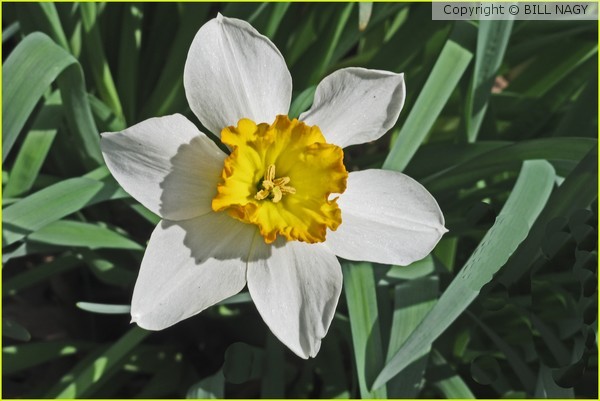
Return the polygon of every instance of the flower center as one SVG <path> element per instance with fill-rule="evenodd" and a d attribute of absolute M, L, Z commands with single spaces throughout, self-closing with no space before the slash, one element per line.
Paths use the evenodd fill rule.
<path fill-rule="evenodd" d="M 261 184 L 263 189 L 259 190 L 254 197 L 257 200 L 263 200 L 270 197 L 274 203 L 279 203 L 284 195 L 297 193 L 294 187 L 286 185 L 290 182 L 290 177 L 275 178 L 275 165 L 272 164 L 268 166 Z"/>
<path fill-rule="evenodd" d="M 221 180 L 217 188 L 217 193 L 212 202 L 212 209 L 217 212 L 223 211 L 243 222 L 257 226 L 266 243 L 273 243 L 279 234 L 289 240 L 297 240 L 311 243 L 324 242 L 327 229 L 335 230 L 341 223 L 341 212 L 337 204 L 337 198 L 329 199 L 331 194 L 340 194 L 344 192 L 348 175 L 343 163 L 343 150 L 335 145 L 327 144 L 318 126 L 309 126 L 295 119 L 290 121 L 287 116 L 278 116 L 273 124 L 257 124 L 247 119 L 241 119 L 236 127 L 226 127 L 221 134 L 222 142 L 230 146 L 232 151 L 225 161 Z"/>

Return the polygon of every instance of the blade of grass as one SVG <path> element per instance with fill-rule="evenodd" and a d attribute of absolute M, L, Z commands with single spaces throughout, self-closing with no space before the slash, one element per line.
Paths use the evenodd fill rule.
<path fill-rule="evenodd" d="M 474 395 L 461 377 L 457 374 L 453 370 L 445 359 L 437 350 L 433 349 L 431 353 L 431 361 L 435 368 L 435 369 L 440 371 L 441 379 L 437 380 L 430 378 L 430 380 L 436 388 L 438 388 L 443 395 L 448 399 L 475 399 Z"/>
<path fill-rule="evenodd" d="M 598 181 L 597 168 L 598 152 L 596 144 L 566 178 L 553 194 L 535 224 L 531 229 L 526 241 L 520 245 L 499 277 L 499 282 L 508 288 L 512 284 L 519 280 L 523 275 L 530 272 L 522 267 L 531 266 L 534 260 L 541 256 L 541 245 L 548 222 L 558 217 L 569 216 L 576 210 L 586 208 L 598 197 Z"/>
<path fill-rule="evenodd" d="M 219 370 L 218 372 L 203 379 L 189 388 L 186 395 L 186 399 L 220 399 L 224 398 L 225 380 L 222 370 Z"/>
<path fill-rule="evenodd" d="M 394 309 L 390 339 L 387 355 L 388 362 L 393 357 L 435 304 L 438 293 L 439 281 L 437 277 L 427 276 L 419 279 L 409 281 L 395 286 L 394 297 Z M 428 357 L 426 355 L 415 361 L 400 372 L 387 383 L 388 395 L 392 398 L 417 398 L 422 387 L 423 377 L 427 364 Z M 429 354 L 430 347 L 428 347 L 426 354 Z"/>
<path fill-rule="evenodd" d="M 105 304 L 99 303 L 81 302 L 77 302 L 76 305 L 79 309 L 89 312 L 101 314 L 129 314 L 131 309 L 131 305 L 123 305 Z"/>
<path fill-rule="evenodd" d="M 283 398 L 285 395 L 285 365 L 284 350 L 281 344 L 274 335 L 267 333 L 267 339 L 265 361 L 265 366 L 260 383 L 261 388 L 260 392 L 261 398 L 266 399 Z"/>
<path fill-rule="evenodd" d="M 355 361 L 356 365 L 361 398 L 387 398 L 387 393 L 384 386 L 371 392 L 370 388 L 377 373 L 383 366 L 384 360 L 378 314 L 375 282 L 373 268 L 370 263 L 348 263 L 344 263 L 344 287 L 349 314 Z"/>
<path fill-rule="evenodd" d="M 440 171 L 420 181 L 432 192 L 438 192 L 450 190 L 465 185 L 474 183 L 479 180 L 510 169 L 516 170 L 522 161 L 535 159 L 556 160 L 568 160 L 579 161 L 596 145 L 596 141 L 588 138 L 545 138 L 519 142 L 492 150 L 445 170 Z"/>
<path fill-rule="evenodd" d="M 283 19 L 291 4 L 292 3 L 287 2 L 285 3 L 272 3 L 272 8 L 270 16 L 266 27 L 263 34 L 272 40 L 274 39 L 278 29 Z"/>
<path fill-rule="evenodd" d="M 24 26 L 26 32 L 42 32 L 46 34 L 65 50 L 70 52 L 70 47 L 68 42 L 55 5 L 49 2 L 25 2 L 19 4 L 17 9 L 20 16 L 19 20 Z"/>
<path fill-rule="evenodd" d="M 383 164 L 383 169 L 391 169 L 400 171 L 404 170 L 419 147 L 426 137 L 461 78 L 472 58 L 472 53 L 467 44 L 474 39 L 475 32 L 473 27 L 462 21 L 457 21 L 450 37 L 444 46 L 423 88 L 409 114 L 399 134 Z"/>
<path fill-rule="evenodd" d="M 85 53 L 89 61 L 95 83 L 101 98 L 113 111 L 117 117 L 123 118 L 123 112 L 121 104 L 105 53 L 98 23 L 98 11 L 96 3 L 80 3 L 81 18 L 83 25 L 83 36 Z"/>
<path fill-rule="evenodd" d="M 3 209 L 3 246 L 9 245 L 18 241 L 27 235 L 47 225 L 87 206 L 115 197 L 122 191 L 116 182 L 111 179 L 100 181 L 82 177 L 65 180 L 32 194 L 18 202 Z"/>
<path fill-rule="evenodd" d="M 56 342 L 44 342 L 27 344 L 15 346 L 7 346 L 2 348 L 3 363 L 4 361 L 3 374 L 13 374 L 58 358 L 75 354 L 90 349 L 92 345 L 86 342 L 58 341 Z"/>
<path fill-rule="evenodd" d="M 489 98 L 491 94 L 491 90 L 498 70 L 502 62 L 510 36 L 513 23 L 513 19 L 505 20 L 493 20 L 481 19 L 479 23 L 477 38 L 477 49 L 475 57 L 475 64 L 469 92 L 466 103 L 465 112 L 465 119 L 467 130 L 467 138 L 468 142 L 475 142 L 488 105 Z"/>
<path fill-rule="evenodd" d="M 87 223 L 69 220 L 57 220 L 46 225 L 28 236 L 29 240 L 45 244 L 58 245 L 68 247 L 83 247 L 93 249 L 103 248 L 137 250 L 143 250 L 143 247 L 137 243 L 110 229 L 93 223 Z"/>
<path fill-rule="evenodd" d="M 9 278 L 3 281 L 2 290 L 3 297 L 16 295 L 20 291 L 34 285 L 45 281 L 54 276 L 75 268 L 82 263 L 81 259 L 75 255 L 67 254 L 66 255 L 58 257 L 52 261 L 38 265 L 34 268 Z"/>
<path fill-rule="evenodd" d="M 373 386 L 376 389 L 382 386 L 412 362 L 421 357 L 426 349 L 467 307 L 479 293 L 481 289 L 506 262 L 512 253 L 525 238 L 547 201 L 554 184 L 555 173 L 552 167 L 547 161 L 526 161 L 512 192 L 492 227 L 486 234 L 467 262 L 430 312 L 379 374 Z"/>
<path fill-rule="evenodd" d="M 121 28 L 117 82 L 117 88 L 122 100 L 123 110 L 125 120 L 130 124 L 135 122 L 137 99 L 137 92 L 139 60 L 142 38 L 143 9 L 144 5 L 140 3 L 125 4 L 121 24 Z"/>
<path fill-rule="evenodd" d="M 53 389 L 49 392 L 45 398 L 84 398 L 93 391 L 100 381 L 107 376 L 114 373 L 118 369 L 126 362 L 127 357 L 137 345 L 145 339 L 150 333 L 136 326 L 131 329 L 116 342 L 99 355 L 91 360 L 82 370 L 66 374 L 72 378 L 72 379 L 64 383 L 60 383 Z"/>
<path fill-rule="evenodd" d="M 21 147 L 11 170 L 10 177 L 3 192 L 3 196 L 8 197 L 14 197 L 19 196 L 30 190 L 46 158 L 57 132 L 57 128 L 62 117 L 63 111 L 58 91 L 56 91 L 47 101 L 36 118 Z"/>
<path fill-rule="evenodd" d="M 27 329 L 17 322 L 9 318 L 2 317 L 2 335 L 9 338 L 16 340 L 23 341 L 28 341 L 31 339 L 31 335 Z M 3 373 L 7 373 L 8 369 L 4 368 Z M 2 359 L 6 362 L 5 358 Z"/>

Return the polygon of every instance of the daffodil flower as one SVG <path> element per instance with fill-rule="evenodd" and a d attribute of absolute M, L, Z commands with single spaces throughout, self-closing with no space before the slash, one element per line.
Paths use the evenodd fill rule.
<path fill-rule="evenodd" d="M 161 330 L 191 316 L 241 291 L 246 285 L 258 311 L 274 335 L 301 358 L 315 357 L 332 321 L 342 286 L 342 272 L 337 256 L 346 259 L 405 265 L 428 255 L 445 231 L 443 216 L 434 198 L 417 182 L 398 172 L 379 170 L 347 172 L 343 162 L 343 147 L 377 139 L 395 124 L 405 99 L 403 74 L 357 68 L 341 69 L 324 78 L 317 88 L 312 108 L 295 119 L 287 118 L 292 90 L 292 79 L 279 49 L 245 21 L 219 16 L 202 26 L 191 45 L 184 71 L 184 85 L 189 105 L 202 124 L 219 137 L 231 151 L 228 155 L 180 114 L 148 119 L 121 132 L 103 134 L 101 145 L 107 166 L 125 191 L 162 218 L 150 237 L 135 287 L 131 307 L 132 321 L 149 330 Z"/>

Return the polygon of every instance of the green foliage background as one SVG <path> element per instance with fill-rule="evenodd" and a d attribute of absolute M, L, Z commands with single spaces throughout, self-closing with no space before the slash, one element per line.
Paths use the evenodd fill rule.
<path fill-rule="evenodd" d="M 342 397 L 429 397 L 472 398 L 524 397 L 597 398 L 597 189 L 598 33 L 596 21 L 431 21 L 431 4 L 152 3 L 3 3 L 3 178 L 3 394 L 4 398 L 60 397 L 81 398 Z M 430 256 L 408 267 L 343 262 L 344 290 L 333 324 L 316 359 L 305 361 L 294 356 L 271 335 L 245 292 L 162 332 L 150 333 L 129 324 L 128 305 L 145 244 L 158 219 L 122 191 L 104 166 L 98 146 L 98 132 L 120 130 L 146 118 L 180 112 L 199 125 L 186 103 L 181 77 L 190 42 L 201 25 L 218 14 L 245 19 L 274 41 L 285 57 L 294 79 L 293 116 L 310 107 L 316 84 L 328 73 L 348 65 L 405 72 L 408 100 L 392 132 L 375 142 L 346 149 L 347 169 L 379 167 L 404 171 L 427 187 L 440 203 L 450 231 Z"/>

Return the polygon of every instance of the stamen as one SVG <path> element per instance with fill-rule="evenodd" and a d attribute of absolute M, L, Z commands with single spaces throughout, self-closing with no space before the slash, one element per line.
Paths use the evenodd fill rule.
<path fill-rule="evenodd" d="M 297 190 L 293 187 L 286 184 L 290 184 L 290 178 L 286 176 L 285 177 L 275 178 L 275 164 L 270 164 L 265 171 L 264 178 L 261 184 L 262 189 L 257 192 L 254 197 L 257 200 L 263 200 L 271 197 L 272 202 L 277 203 L 281 201 L 284 195 L 295 194 Z"/>

